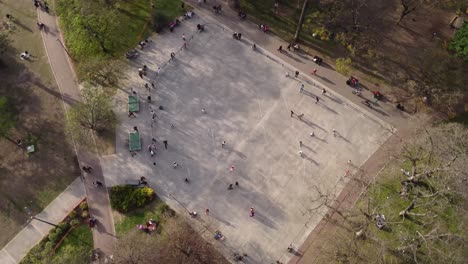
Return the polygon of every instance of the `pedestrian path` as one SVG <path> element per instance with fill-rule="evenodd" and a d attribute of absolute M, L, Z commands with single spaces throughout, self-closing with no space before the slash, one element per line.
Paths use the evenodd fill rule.
<path fill-rule="evenodd" d="M 93 186 L 92 182 L 97 181 L 104 182 L 98 154 L 90 152 L 86 149 L 76 145 L 76 149 L 78 160 L 81 166 L 90 166 L 93 168 L 92 173 L 84 173 L 84 184 L 86 191 L 89 208 L 91 216 L 97 219 L 97 228 L 93 228 L 93 235 L 94 247 L 98 248 L 106 254 L 111 254 L 112 248 L 115 241 L 115 232 L 107 189 L 105 184 L 100 189 Z M 62 100 L 66 108 L 80 100 L 80 89 L 73 68 L 72 62 L 66 49 L 61 33 L 57 24 L 57 17 L 53 15 L 53 12 L 47 13 L 37 8 L 38 18 L 40 22 L 45 24 L 46 30 L 42 30 L 42 37 L 51 68 L 56 81 L 62 96 Z M 91 138 L 88 140 L 95 140 Z"/>
<path fill-rule="evenodd" d="M 37 220 L 33 218 L 0 252 L 0 263 L 5 264 L 11 264 L 18 263 L 39 241 L 43 239 L 53 227 L 53 226 Z M 54 200 L 40 213 L 34 217 L 55 224 L 57 224 L 63 220 L 73 208 L 77 205 L 86 197 L 84 185 L 82 179 L 79 177 L 74 181 Z"/>

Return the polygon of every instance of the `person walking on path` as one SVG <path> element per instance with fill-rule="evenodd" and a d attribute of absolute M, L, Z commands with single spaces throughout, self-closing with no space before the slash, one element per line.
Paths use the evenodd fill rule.
<path fill-rule="evenodd" d="M 333 136 L 334 136 L 335 138 L 337 133 L 335 129 L 332 129 Z"/>
<path fill-rule="evenodd" d="M 232 190 L 233 188 L 233 184 L 229 184 L 228 189 L 228 190 Z"/>
<path fill-rule="evenodd" d="M 300 88 L 300 92 L 301 94 L 304 90 L 304 84 L 301 84 Z"/>
<path fill-rule="evenodd" d="M 280 45 L 278 49 L 278 50 L 281 54 L 283 50 L 282 49 L 282 45 Z"/>
<path fill-rule="evenodd" d="M 186 42 L 186 38 L 184 33 L 183 32 L 182 37 L 183 41 Z"/>
<path fill-rule="evenodd" d="M 299 71 L 296 71 L 295 74 L 296 79 L 299 75 Z"/>
<path fill-rule="evenodd" d="M 92 167 L 90 166 L 84 166 L 82 167 L 83 171 L 84 171 L 88 173 L 91 173 L 92 169 Z"/>
<path fill-rule="evenodd" d="M 207 207 L 205 210 L 205 214 L 208 215 L 209 215 L 210 211 Z"/>
<path fill-rule="evenodd" d="M 290 113 L 290 117 L 293 117 L 294 113 L 291 109 Z"/>
<path fill-rule="evenodd" d="M 225 148 L 226 142 L 227 141 L 222 141 L 221 146 L 223 148 Z"/>
<path fill-rule="evenodd" d="M 317 71 L 317 69 L 313 69 L 312 74 L 315 75 L 316 75 Z"/>
<path fill-rule="evenodd" d="M 288 44 L 287 49 L 288 50 L 290 51 L 291 45 L 292 44 Z"/>
<path fill-rule="evenodd" d="M 168 149 L 168 141 L 166 140 L 163 141 L 165 149 Z"/>
<path fill-rule="evenodd" d="M 315 104 L 317 104 L 319 102 L 319 98 L 320 97 L 316 96 L 316 100 Z"/>
<path fill-rule="evenodd" d="M 94 185 L 97 187 L 102 187 L 103 185 L 103 183 L 97 180 L 93 182 L 93 186 Z"/>
<path fill-rule="evenodd" d="M 325 95 L 326 94 L 326 90 L 324 89 L 322 89 L 322 95 Z"/>
<path fill-rule="evenodd" d="M 175 59 L 175 53 L 173 52 L 170 53 L 171 59 L 170 58 L 171 61 Z"/>
<path fill-rule="evenodd" d="M 249 211 L 250 215 L 250 217 L 254 217 L 255 211 L 254 213 L 254 209 L 252 206 Z"/>
<path fill-rule="evenodd" d="M 299 144 L 302 149 L 303 143 L 302 141 L 301 141 L 299 141 Z"/>
<path fill-rule="evenodd" d="M 239 184 L 236 180 L 235 185 L 237 187 L 239 187 Z"/>
<path fill-rule="evenodd" d="M 300 113 L 302 114 L 298 115 L 298 117 L 302 122 L 302 119 L 304 115 L 304 113 Z"/>

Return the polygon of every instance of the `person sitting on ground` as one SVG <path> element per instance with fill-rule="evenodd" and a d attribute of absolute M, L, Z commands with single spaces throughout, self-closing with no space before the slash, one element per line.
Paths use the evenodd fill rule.
<path fill-rule="evenodd" d="M 188 11 L 183 15 L 187 18 L 192 18 L 194 14 L 192 11 Z"/>
<path fill-rule="evenodd" d="M 293 47 L 294 51 L 300 50 L 298 49 L 300 48 L 298 44 L 297 43 L 293 45 Z"/>
<path fill-rule="evenodd" d="M 30 53 L 28 51 L 24 51 L 26 52 L 21 53 L 20 57 L 22 58 L 20 59 L 26 60 L 24 59 L 29 59 L 30 57 Z"/>

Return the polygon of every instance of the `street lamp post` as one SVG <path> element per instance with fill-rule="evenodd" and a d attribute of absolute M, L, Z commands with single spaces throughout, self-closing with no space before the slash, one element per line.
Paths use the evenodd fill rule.
<path fill-rule="evenodd" d="M 59 228 L 61 227 L 57 225 L 42 219 L 38 218 L 37 217 L 32 215 L 32 212 L 30 208 L 26 207 L 24 207 L 24 208 L 29 216 L 30 216 L 30 219 L 34 219 L 47 224 L 55 227 Z"/>

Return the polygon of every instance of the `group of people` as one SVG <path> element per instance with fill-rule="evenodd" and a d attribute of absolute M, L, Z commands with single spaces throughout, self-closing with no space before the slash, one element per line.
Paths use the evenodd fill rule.
<path fill-rule="evenodd" d="M 138 226 L 137 224 L 137 229 L 146 232 L 147 234 L 151 234 L 151 232 L 156 231 L 159 226 L 159 222 L 152 219 L 151 219 L 148 221 L 143 225 L 139 224 Z"/>

